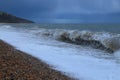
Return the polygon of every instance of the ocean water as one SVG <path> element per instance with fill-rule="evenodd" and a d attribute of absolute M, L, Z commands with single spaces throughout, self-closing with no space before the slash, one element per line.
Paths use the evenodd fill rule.
<path fill-rule="evenodd" d="M 104 50 L 109 52 L 112 53 L 118 50 L 119 50 L 120 44 L 120 37 L 119 33 L 120 29 L 120 24 L 6 24 L 4 25 L 9 25 L 17 29 L 22 30 L 28 30 L 28 32 L 33 32 L 33 34 L 38 36 L 43 35 L 41 36 L 45 35 L 44 36 L 52 37 L 57 40 L 65 42 L 73 43 L 79 45 L 84 45 L 91 46 L 95 48 Z"/>
<path fill-rule="evenodd" d="M 29 54 L 37 58 L 42 60 L 47 63 L 55 67 L 53 68 L 63 72 L 68 73 L 67 75 L 80 79 L 87 80 L 120 80 L 120 77 L 117 75 L 120 74 L 120 35 L 119 33 L 120 29 L 120 25 L 118 24 L 9 24 L 4 23 L 0 24 L 0 39 L 1 39 L 12 45 L 16 48 Z"/>
<path fill-rule="evenodd" d="M 79 31 L 84 30 L 99 32 L 109 32 L 116 33 L 120 33 L 120 24 L 31 24 L 23 23 L 25 24 L 21 23 L 17 24 L 12 23 L 14 24 L 10 23 L 12 24 L 8 24 L 11 25 L 18 28 L 18 27 L 21 28 L 34 28 L 32 27 L 39 28 L 54 29 L 59 29 L 74 30 L 81 30 Z"/>

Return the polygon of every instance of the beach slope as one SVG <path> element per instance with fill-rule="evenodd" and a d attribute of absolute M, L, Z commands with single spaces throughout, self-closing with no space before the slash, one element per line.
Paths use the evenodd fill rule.
<path fill-rule="evenodd" d="M 15 49 L 15 48 L 8 44 L 3 41 L 0 40 L 0 80 L 74 80 L 71 78 L 67 77 L 67 76 L 62 74 L 61 72 L 54 70 L 48 65 L 40 60 L 37 59 L 27 54 Z"/>

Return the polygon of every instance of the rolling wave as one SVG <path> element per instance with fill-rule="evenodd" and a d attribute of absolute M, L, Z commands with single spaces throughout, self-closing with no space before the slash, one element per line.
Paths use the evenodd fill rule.
<path fill-rule="evenodd" d="M 105 32 L 99 32 L 83 31 L 72 30 L 56 29 L 41 29 L 32 31 L 30 32 L 33 32 L 35 35 L 40 36 L 42 35 L 43 36 L 51 37 L 57 40 L 66 42 L 71 43 L 73 43 L 79 45 L 83 45 L 92 46 L 94 48 L 104 50 L 109 52 L 112 53 L 119 50 L 120 48 L 120 34 Z"/>
<path fill-rule="evenodd" d="M 31 29 L 24 30 L 22 31 L 27 31 L 28 34 L 28 32 L 30 33 L 37 36 L 38 37 L 50 37 L 57 40 L 61 41 L 75 44 L 80 45 L 90 46 L 94 48 L 104 50 L 110 53 L 116 53 L 120 52 L 120 34 L 115 33 L 103 32 L 99 32 L 83 31 L 73 30 L 57 29 L 53 29 L 37 28 L 29 28 Z M 16 30 L 14 29 L 13 28 L 13 27 L 9 25 L 0 25 L 1 26 L 0 29 L 2 28 L 2 29 L 4 28 L 8 30 L 11 30 L 9 29 Z"/>

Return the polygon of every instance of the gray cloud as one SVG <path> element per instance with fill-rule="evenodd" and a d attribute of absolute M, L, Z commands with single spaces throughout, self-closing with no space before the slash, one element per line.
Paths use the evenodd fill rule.
<path fill-rule="evenodd" d="M 49 14 L 53 13 L 56 8 L 55 6 L 57 5 L 55 0 L 52 0 L 52 2 L 49 0 L 11 0 L 7 1 L 9 0 L 3 0 L 5 1 L 1 1 L 0 4 L 0 10 L 8 12 L 16 15 L 22 17 L 30 17 L 34 16 L 32 17 L 36 16 L 41 15 L 40 17 L 44 17 L 45 15 L 45 17 L 49 16 Z"/>
<path fill-rule="evenodd" d="M 30 19 L 35 20 L 35 21 L 40 19 L 49 19 L 62 18 L 66 19 L 64 18 L 75 18 L 73 19 L 77 18 L 77 20 L 80 16 L 78 15 L 83 14 L 81 15 L 86 14 L 98 14 L 96 13 L 100 14 L 113 13 L 120 13 L 120 0 L 2 0 L 0 3 L 0 10 L 8 12 L 20 17 L 22 17 Z"/>
<path fill-rule="evenodd" d="M 101 13 L 116 12 L 120 12 L 120 0 L 59 0 L 59 7 L 58 12 L 67 12 L 65 13 L 70 12 L 76 13 L 74 12 L 78 13 L 76 12 L 81 13 Z"/>

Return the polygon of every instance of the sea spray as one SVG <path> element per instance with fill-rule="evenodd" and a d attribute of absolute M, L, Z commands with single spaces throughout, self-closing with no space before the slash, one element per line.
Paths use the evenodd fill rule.
<path fill-rule="evenodd" d="M 109 52 L 112 53 L 119 49 L 120 49 L 120 36 L 119 34 L 115 34 L 106 32 L 99 32 L 83 31 L 72 30 L 56 29 L 43 29 L 39 30 L 36 34 L 38 37 L 38 35 L 49 36 L 57 40 L 58 40 L 62 41 L 76 44 L 80 45 L 84 45 L 91 46 L 95 48 L 104 50 Z"/>
<path fill-rule="evenodd" d="M 111 53 L 115 52 L 120 49 L 120 34 L 111 33 L 107 32 L 100 32 L 84 31 L 73 30 L 57 29 L 47 29 L 43 28 L 35 29 L 31 28 L 33 29 L 23 30 L 25 31 L 37 36 L 38 37 L 42 37 L 40 36 L 45 37 L 43 36 L 48 37 L 50 37 L 57 40 L 71 43 L 75 44 L 80 45 L 92 46 L 94 48 L 103 50 L 107 51 Z M 11 28 L 11 26 L 7 26 L 3 25 L 4 28 L 8 29 L 12 28 L 10 29 L 13 29 L 13 27 Z"/>
<path fill-rule="evenodd" d="M 118 51 L 116 50 L 120 49 L 120 37 L 111 37 L 113 38 L 104 39 L 106 40 L 102 41 L 102 45 L 103 43 L 105 47 L 109 48 L 114 51 Z"/>
<path fill-rule="evenodd" d="M 8 25 L 0 24 L 0 28 L 3 29 L 14 29 L 12 26 Z"/>

